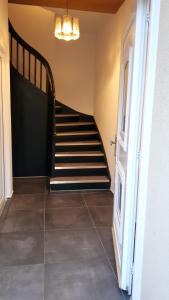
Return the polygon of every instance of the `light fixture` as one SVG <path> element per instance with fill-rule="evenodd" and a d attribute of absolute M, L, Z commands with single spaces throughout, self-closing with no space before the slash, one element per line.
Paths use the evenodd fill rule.
<path fill-rule="evenodd" d="M 59 39 L 59 40 L 63 40 L 67 41 L 76 40 L 80 38 L 80 31 L 79 18 L 70 16 L 68 13 L 68 0 L 67 1 L 67 14 L 63 16 L 56 16 L 55 25 L 55 29 L 54 33 L 55 37 Z"/>

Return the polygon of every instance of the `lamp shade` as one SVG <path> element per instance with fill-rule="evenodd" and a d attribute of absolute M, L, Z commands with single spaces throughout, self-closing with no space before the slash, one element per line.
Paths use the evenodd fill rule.
<path fill-rule="evenodd" d="M 79 20 L 77 17 L 73 17 L 69 15 L 66 15 L 62 16 L 57 16 L 55 22 L 55 31 L 54 33 L 55 37 L 61 40 L 69 41 L 72 40 L 76 40 L 80 38 L 80 29 Z"/>

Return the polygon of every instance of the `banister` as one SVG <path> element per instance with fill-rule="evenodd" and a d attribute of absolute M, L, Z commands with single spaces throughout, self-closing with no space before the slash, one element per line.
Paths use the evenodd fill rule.
<path fill-rule="evenodd" d="M 31 54 L 41 62 L 45 68 L 51 84 L 51 87 L 52 93 L 55 99 L 55 87 L 54 80 L 50 65 L 49 64 L 47 60 L 36 50 L 25 41 L 23 39 L 15 30 L 10 21 L 9 22 L 9 31 L 11 35 L 11 37 L 15 39 L 17 42 L 17 50 L 18 48 L 18 44 L 20 45 L 30 53 L 29 56 L 29 60 L 30 58 L 30 54 Z M 29 71 L 30 73 L 30 70 Z"/>
<path fill-rule="evenodd" d="M 10 21 L 9 22 L 9 31 L 11 42 L 10 49 L 11 53 L 10 54 L 11 64 L 22 76 L 47 95 L 48 103 L 48 163 L 48 174 L 51 175 L 53 171 L 54 160 L 53 160 L 55 148 L 55 99 L 56 101 L 55 94 L 55 87 L 54 80 L 51 68 L 47 60 L 36 50 L 23 39 L 15 30 Z M 13 43 L 13 39 L 16 43 L 16 53 L 12 51 L 14 47 Z M 37 71 L 37 62 L 40 63 L 39 68 L 39 74 Z M 33 68 L 31 62 L 31 57 L 33 57 Z M 26 51 L 28 53 L 27 60 L 25 55 Z M 21 54 L 20 56 L 19 45 L 21 48 Z M 26 68 L 27 72 L 25 72 L 25 64 Z M 44 68 L 45 72 L 42 72 Z"/>

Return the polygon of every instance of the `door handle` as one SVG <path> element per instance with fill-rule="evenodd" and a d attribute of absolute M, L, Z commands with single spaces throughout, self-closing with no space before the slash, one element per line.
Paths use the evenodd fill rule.
<path fill-rule="evenodd" d="M 117 139 L 117 134 L 115 137 L 115 140 L 111 140 L 110 143 L 111 146 L 115 145 L 114 151 L 114 155 L 116 158 L 116 153 Z"/>

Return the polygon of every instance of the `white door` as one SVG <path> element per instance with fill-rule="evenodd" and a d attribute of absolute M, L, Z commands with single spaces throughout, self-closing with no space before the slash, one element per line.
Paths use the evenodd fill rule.
<path fill-rule="evenodd" d="M 2 61 L 0 57 L 0 211 L 1 213 L 1 209 L 4 203 L 4 192 L 5 194 L 4 187 L 4 151 L 3 146 L 4 148 L 3 133 L 3 110 L 2 87 Z"/>
<path fill-rule="evenodd" d="M 135 21 L 133 20 L 129 23 L 128 29 L 124 35 L 122 42 L 121 57 L 121 65 L 120 88 L 118 122 L 115 157 L 116 161 L 115 174 L 115 188 L 114 201 L 113 222 L 113 226 L 112 230 L 113 234 L 114 246 L 119 285 L 120 289 L 127 290 L 130 294 L 131 287 L 132 273 L 131 266 L 132 268 L 133 242 L 133 230 L 135 229 L 130 226 L 130 222 L 133 217 L 131 213 L 130 196 L 130 191 L 131 187 L 134 183 L 134 178 L 130 178 L 128 174 L 128 168 L 131 161 L 129 158 L 130 153 L 129 148 L 133 144 L 129 145 L 130 129 L 131 105 L 131 96 L 133 73 L 134 47 L 135 35 Z"/>

